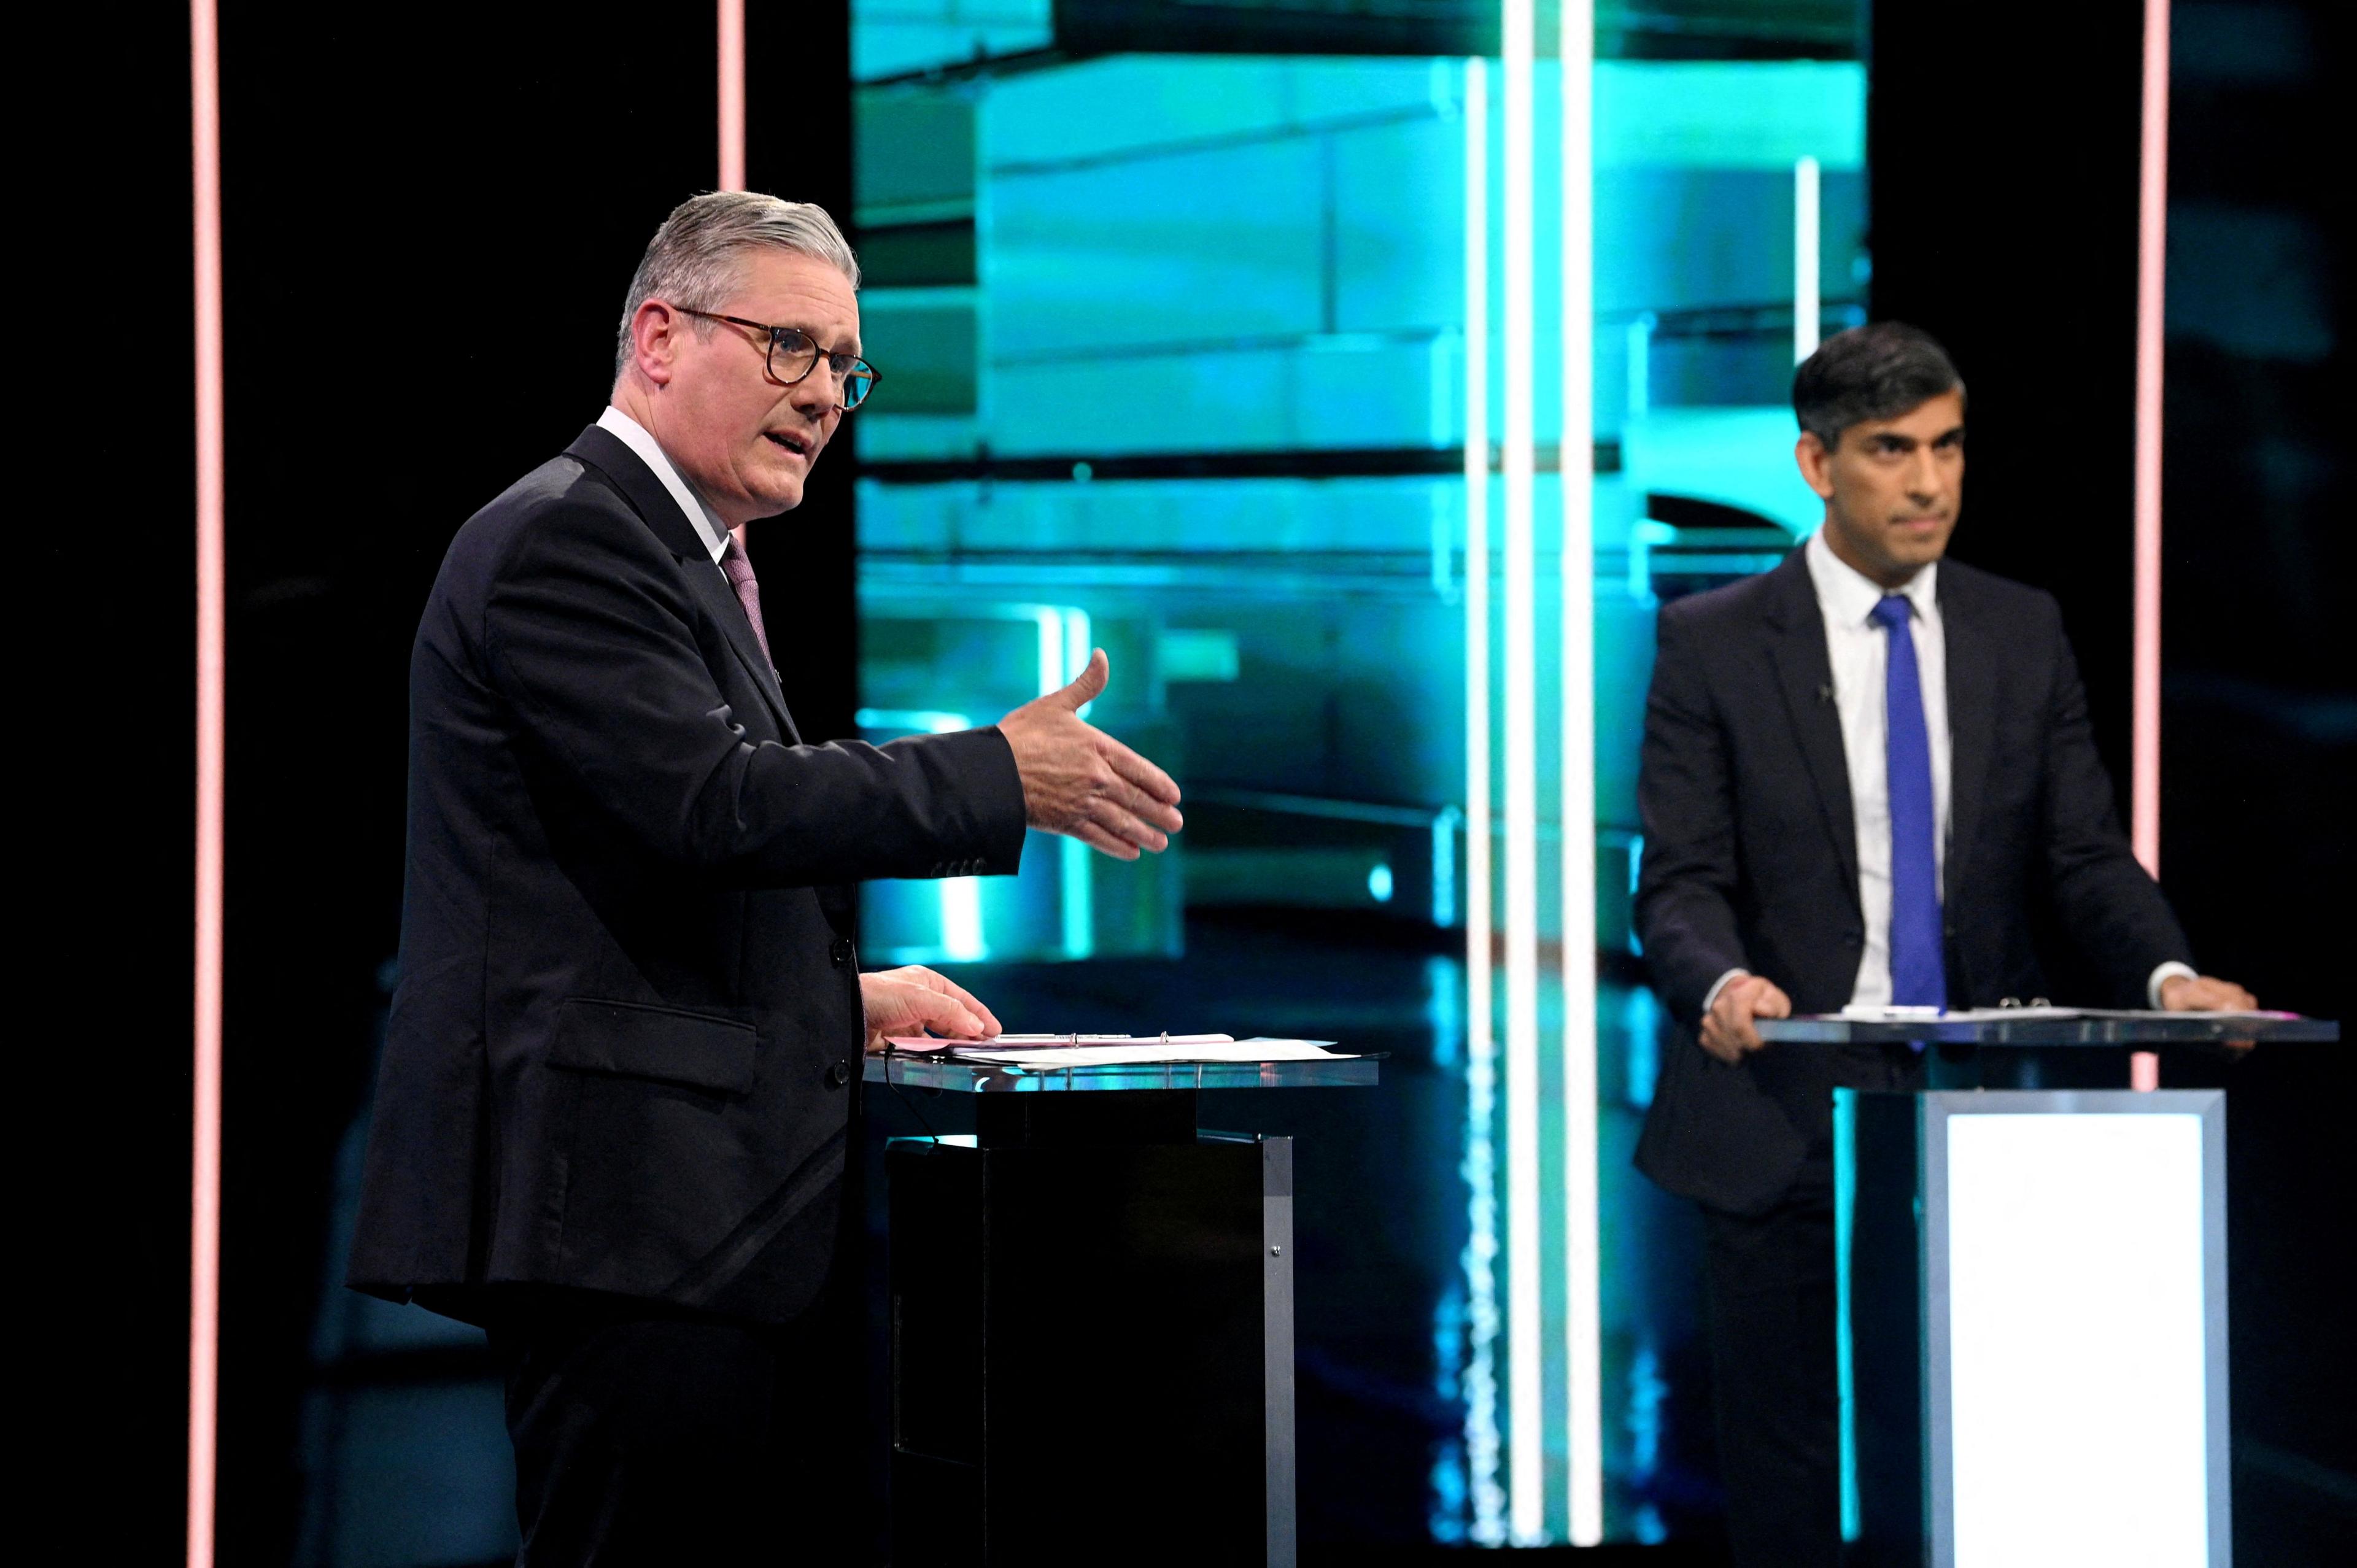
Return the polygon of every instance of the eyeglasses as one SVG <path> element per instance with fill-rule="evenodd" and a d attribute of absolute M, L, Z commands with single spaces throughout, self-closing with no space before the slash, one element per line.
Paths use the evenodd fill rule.
<path fill-rule="evenodd" d="M 839 406 L 846 412 L 863 404 L 878 379 L 878 372 L 863 359 L 846 353 L 823 353 L 809 334 L 797 328 L 769 324 L 675 306 L 683 314 L 750 328 L 767 334 L 767 374 L 780 385 L 795 385 L 811 374 L 823 359 L 828 365 L 838 390 Z"/>

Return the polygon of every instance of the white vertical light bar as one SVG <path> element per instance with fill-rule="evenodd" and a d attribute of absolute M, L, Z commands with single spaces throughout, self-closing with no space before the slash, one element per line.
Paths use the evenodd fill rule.
<path fill-rule="evenodd" d="M 1470 1193 L 1466 1261 L 1470 1343 L 1466 1378 L 1466 1444 L 1474 1541 L 1485 1546 L 1502 1545 L 1507 1536 L 1499 1472 L 1498 1390 L 1495 1377 L 1497 1227 L 1493 1117 L 1496 1045 L 1492 983 L 1492 851 L 1490 649 L 1490 494 L 1489 98 L 1486 60 L 1476 57 L 1465 64 L 1465 422 L 1463 456 L 1466 515 L 1464 581 L 1466 712 L 1465 917 L 1467 987 L 1468 1128 L 1464 1171 Z"/>
<path fill-rule="evenodd" d="M 983 933 L 979 879 L 971 876 L 944 879 L 937 884 L 941 929 L 941 943 L 943 958 L 949 961 L 976 962 L 988 955 Z"/>
<path fill-rule="evenodd" d="M 1566 1388 L 1568 1525 L 1572 1545 L 1593 1546 L 1603 1539 L 1600 1249 L 1598 1161 L 1593 601 L 1593 0 L 1563 0 L 1560 14 L 1562 239 L 1559 267 L 1562 420 L 1558 444 L 1562 498 L 1560 877 L 1564 1015 L 1563 1036 Z"/>
<path fill-rule="evenodd" d="M 717 0 L 717 74 L 718 189 L 733 191 L 744 189 L 746 180 L 746 85 L 745 0 Z"/>
<path fill-rule="evenodd" d="M 1083 960 L 1093 955 L 1093 852 L 1077 839 L 1059 839 L 1061 944 L 1068 958 Z M 1087 610 L 1075 607 L 1063 611 L 1064 646 L 1058 689 L 1079 677 L 1089 664 L 1093 655 L 1092 622 Z M 1087 703 L 1081 711 L 1084 714 L 1094 705 Z"/>
<path fill-rule="evenodd" d="M 189 1350 L 186 1559 L 189 1568 L 210 1568 L 215 1556 L 223 1055 L 225 715 L 225 498 L 224 372 L 218 11 L 215 0 L 191 0 L 197 491 L 195 908 Z"/>
<path fill-rule="evenodd" d="M 2140 165 L 2134 499 L 2134 609 L 2132 753 L 2132 842 L 2136 857 L 2150 875 L 2158 876 L 2160 756 L 2160 611 L 2163 369 L 2170 0 L 2146 0 Z"/>
<path fill-rule="evenodd" d="M 1491 972 L 1492 875 L 1490 681 L 1490 526 L 1488 101 L 1486 59 L 1473 59 L 1466 66 L 1466 415 L 1463 457 L 1466 495 L 1465 619 L 1467 854 L 1465 866 L 1469 1036 L 1472 1052 L 1482 1055 L 1492 1047 L 1494 1034 Z"/>
<path fill-rule="evenodd" d="M 1501 60 L 1503 81 L 1502 530 L 1501 757 L 1503 811 L 1504 1060 L 1508 1280 L 1508 1441 L 1510 1522 L 1516 1544 L 1544 1541 L 1544 1509 L 1539 1067 L 1534 505 L 1534 0 L 1503 0 Z"/>
<path fill-rule="evenodd" d="M 1795 161 L 1793 174 L 1794 249 L 1794 305 L 1793 351 L 1795 365 L 1810 358 L 1820 343 L 1821 272 L 1820 165 L 1814 156 L 1803 156 Z"/>

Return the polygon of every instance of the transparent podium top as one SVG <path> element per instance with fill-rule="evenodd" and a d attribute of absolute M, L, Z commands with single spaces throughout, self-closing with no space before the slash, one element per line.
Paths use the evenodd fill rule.
<path fill-rule="evenodd" d="M 1361 1056 L 1272 1061 L 1155 1062 L 1097 1064 L 1071 1067 L 1009 1066 L 957 1059 L 945 1053 L 919 1055 L 872 1053 L 866 1057 L 865 1081 L 953 1091 L 984 1093 L 1251 1089 L 1371 1086 L 1379 1082 L 1378 1058 Z"/>
<path fill-rule="evenodd" d="M 1756 1020 L 1757 1030 L 1764 1041 L 1835 1044 L 1935 1044 L 1998 1047 L 2141 1047 L 2250 1040 L 2267 1042 L 2327 1042 L 2340 1039 L 2338 1022 L 2284 1013 L 2201 1013 L 2129 1011 L 2029 1006 L 1914 1015 L 1899 1009 Z"/>

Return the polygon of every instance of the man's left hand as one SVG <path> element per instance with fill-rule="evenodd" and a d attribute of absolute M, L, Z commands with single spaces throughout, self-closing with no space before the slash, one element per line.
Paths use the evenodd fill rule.
<path fill-rule="evenodd" d="M 2169 1011 L 2258 1011 L 2258 1004 L 2254 994 L 2243 986 L 2228 981 L 2204 975 L 2190 978 L 2176 974 L 2163 982 L 2159 993 L 2163 1008 Z M 2230 1048 L 2248 1049 L 2255 1043 L 2250 1039 L 2226 1041 Z"/>
<path fill-rule="evenodd" d="M 866 1026 L 866 1050 L 879 1050 L 888 1037 L 931 1033 L 954 1038 L 972 1039 L 995 1036 L 1003 1031 L 992 1012 L 963 988 L 930 969 L 913 965 L 893 970 L 866 972 L 859 977 Z"/>

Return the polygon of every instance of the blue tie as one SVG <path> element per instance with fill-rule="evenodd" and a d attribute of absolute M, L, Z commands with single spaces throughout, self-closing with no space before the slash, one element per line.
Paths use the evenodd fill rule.
<path fill-rule="evenodd" d="M 1936 824 L 1929 743 L 1916 654 L 1910 630 L 1910 601 L 1902 595 L 1889 595 L 1878 601 L 1871 617 L 1888 634 L 1886 695 L 1887 776 L 1891 836 L 1891 908 L 1889 950 L 1893 1004 L 1900 1005 L 1946 1006 L 1942 914 L 1934 843 Z"/>

